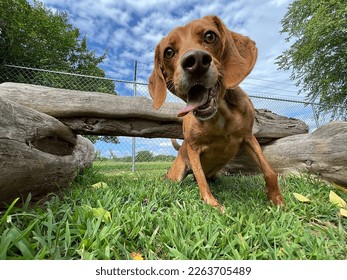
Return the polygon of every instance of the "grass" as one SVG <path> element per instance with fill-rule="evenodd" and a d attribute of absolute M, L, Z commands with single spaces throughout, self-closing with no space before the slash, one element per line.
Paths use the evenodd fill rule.
<path fill-rule="evenodd" d="M 110 176 L 122 174 L 129 174 L 129 171 L 132 170 L 132 162 L 118 162 L 110 160 L 102 160 L 94 163 L 94 166 L 102 170 L 103 174 Z M 172 164 L 172 162 L 135 162 L 135 170 L 138 170 L 146 172 L 151 171 L 149 172 L 153 175 L 165 174 Z"/>
<path fill-rule="evenodd" d="M 280 181 L 286 205 L 281 208 L 275 207 L 268 202 L 263 190 L 264 181 L 260 176 L 249 177 L 241 176 L 221 177 L 212 186 L 212 190 L 217 198 L 225 207 L 226 212 L 223 214 L 202 202 L 195 182 L 190 176 L 181 184 L 170 182 L 162 179 L 166 169 L 166 164 L 153 163 L 155 170 L 133 173 L 121 171 L 120 163 L 109 168 L 101 162 L 77 178 L 70 188 L 63 191 L 60 195 L 52 194 L 45 200 L 34 204 L 30 202 L 30 196 L 22 206 L 11 205 L 3 211 L 0 223 L 0 259 L 131 259 L 131 253 L 136 252 L 141 254 L 144 259 L 311 259 L 347 259 L 347 219 L 340 216 L 338 208 L 329 202 L 329 191 L 333 190 L 346 201 L 346 193 L 330 185 L 307 176 L 296 177 L 292 176 Z M 301 193 L 310 199 L 311 203 L 301 203 L 294 198 L 293 192 Z M 99 188 L 90 186 L 102 181 L 108 185 Z"/>

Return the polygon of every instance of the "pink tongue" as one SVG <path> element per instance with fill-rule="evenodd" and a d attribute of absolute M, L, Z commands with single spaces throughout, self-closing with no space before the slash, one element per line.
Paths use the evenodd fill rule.
<path fill-rule="evenodd" d="M 187 106 L 180 110 L 179 111 L 177 115 L 178 117 L 182 117 L 189 113 L 191 111 L 198 107 L 201 104 L 194 102 L 189 102 L 187 105 Z"/>
<path fill-rule="evenodd" d="M 187 98 L 192 100 L 188 100 L 186 107 L 185 107 L 179 111 L 177 115 L 178 117 L 182 117 L 202 105 L 206 103 L 208 99 L 208 94 L 202 92 L 199 94 L 191 94 L 190 99 L 189 97 Z"/>

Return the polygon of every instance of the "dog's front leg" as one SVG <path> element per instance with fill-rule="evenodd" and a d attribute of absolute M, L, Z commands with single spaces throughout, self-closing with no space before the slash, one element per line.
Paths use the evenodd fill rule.
<path fill-rule="evenodd" d="M 187 151 L 190 162 L 191 167 L 196 180 L 199 187 L 201 197 L 203 201 L 210 205 L 214 207 L 218 207 L 222 213 L 223 211 L 224 213 L 224 207 L 221 206 L 212 194 L 211 192 L 208 184 L 201 164 L 200 157 L 200 152 L 195 150 L 187 143 Z"/>
<path fill-rule="evenodd" d="M 249 135 L 251 136 L 246 137 L 245 141 L 246 145 L 245 147 L 247 152 L 251 155 L 261 169 L 263 173 L 266 184 L 266 192 L 269 199 L 271 201 L 276 205 L 284 205 L 284 201 L 279 188 L 278 183 L 277 175 L 272 168 L 266 159 L 257 140 L 253 135 Z"/>
<path fill-rule="evenodd" d="M 168 172 L 167 171 L 166 178 L 176 182 L 180 182 L 187 176 L 188 170 L 186 163 L 184 159 L 180 153 L 179 153 Z"/>

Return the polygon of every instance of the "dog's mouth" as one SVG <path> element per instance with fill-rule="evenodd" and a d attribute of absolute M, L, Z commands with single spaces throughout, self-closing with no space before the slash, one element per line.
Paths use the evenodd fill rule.
<path fill-rule="evenodd" d="M 217 110 L 217 100 L 219 89 L 218 82 L 213 87 L 209 88 L 204 87 L 204 86 L 199 84 L 192 86 L 189 90 L 187 94 L 187 105 L 182 109 L 178 112 L 178 117 L 182 117 L 192 111 L 195 116 L 200 120 L 204 121 L 212 118 L 216 114 Z"/>

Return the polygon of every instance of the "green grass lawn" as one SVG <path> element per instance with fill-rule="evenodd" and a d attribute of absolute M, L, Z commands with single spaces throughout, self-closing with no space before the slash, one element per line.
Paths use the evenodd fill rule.
<path fill-rule="evenodd" d="M 225 207 L 225 215 L 201 201 L 196 183 L 189 177 L 181 184 L 170 182 L 162 178 L 170 164 L 151 163 L 153 168 L 146 163 L 148 170 L 134 173 L 128 172 L 125 166 L 119 163 L 108 164 L 101 162 L 78 177 L 71 187 L 58 194 L 52 194 L 46 199 L 35 204 L 29 203 L 29 199 L 21 206 L 10 207 L 2 211 L 0 223 L 0 259 L 131 259 L 131 253 L 138 252 L 146 259 L 347 259 L 347 218 L 340 216 L 338 207 L 329 202 L 329 193 L 331 189 L 346 201 L 347 193 L 330 185 L 307 176 L 299 177 L 288 177 L 280 182 L 286 206 L 281 208 L 271 205 L 266 198 L 263 179 L 259 176 L 247 177 L 242 176 L 220 177 L 212 186 L 212 190 L 216 197 Z M 298 202 L 293 195 L 293 191 L 302 194 L 310 199 L 309 203 Z M 91 185 L 102 181 L 108 184 L 99 188 Z"/>
<path fill-rule="evenodd" d="M 110 176 L 124 174 L 128 174 L 132 169 L 132 162 L 118 162 L 110 160 L 102 160 L 94 162 L 94 167 L 98 168 L 103 174 Z M 135 162 L 135 171 L 150 173 L 153 175 L 158 174 L 162 174 L 163 176 L 173 163 L 171 162 Z"/>

